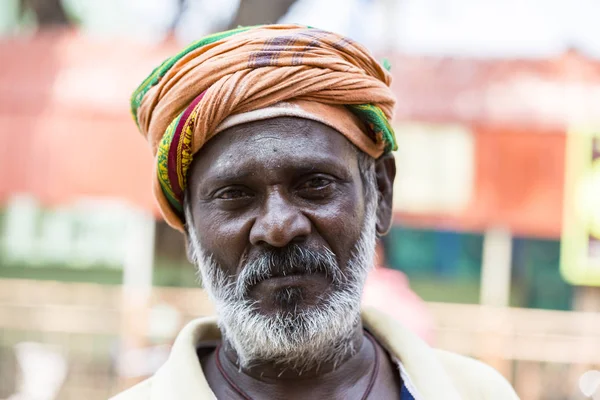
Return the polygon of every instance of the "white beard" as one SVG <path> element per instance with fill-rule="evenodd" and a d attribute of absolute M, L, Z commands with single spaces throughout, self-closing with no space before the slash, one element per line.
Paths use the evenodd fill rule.
<path fill-rule="evenodd" d="M 321 304 L 300 312 L 265 315 L 258 312 L 254 301 L 248 298 L 238 282 L 243 274 L 237 277 L 227 276 L 212 257 L 203 251 L 193 226 L 189 226 L 189 237 L 193 260 L 198 268 L 205 289 L 215 305 L 220 328 L 224 337 L 237 353 L 240 368 L 247 368 L 260 361 L 268 361 L 300 372 L 327 362 L 336 365 L 342 360 L 358 351 L 354 344 L 353 338 L 360 320 L 360 306 L 364 283 L 373 262 L 376 237 L 376 218 L 375 201 L 367 203 L 363 230 L 353 250 L 341 283 L 326 295 Z M 186 206 L 186 220 L 191 221 L 188 208 Z M 341 272 L 334 257 L 336 271 Z"/>

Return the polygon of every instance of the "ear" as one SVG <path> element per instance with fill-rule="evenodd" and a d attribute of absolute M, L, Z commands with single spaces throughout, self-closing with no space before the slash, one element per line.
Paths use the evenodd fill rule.
<path fill-rule="evenodd" d="M 393 184 L 396 174 L 396 166 L 394 157 L 391 153 L 381 156 L 375 163 L 375 167 L 378 195 L 377 224 L 377 231 L 380 236 L 387 234 L 391 227 L 393 209 L 392 211 L 393 199 Z"/>
<path fill-rule="evenodd" d="M 185 246 L 186 256 L 188 260 L 191 264 L 194 264 L 194 260 L 191 243 L 191 237 L 189 232 L 190 228 L 190 225 L 194 222 L 189 220 L 188 221 L 187 215 L 184 219 L 183 233 Z M 186 199 L 184 199 L 185 203 Z"/>
<path fill-rule="evenodd" d="M 189 226 L 188 228 L 187 223 L 184 227 L 184 232 L 183 230 L 185 246 L 186 256 L 188 260 L 191 264 L 194 264 L 195 262 L 192 251 L 192 247 L 190 243 L 190 236 L 188 232 Z"/>

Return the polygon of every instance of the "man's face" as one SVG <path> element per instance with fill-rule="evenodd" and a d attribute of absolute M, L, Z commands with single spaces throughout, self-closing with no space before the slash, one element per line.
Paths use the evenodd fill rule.
<path fill-rule="evenodd" d="M 244 265 L 265 253 L 285 249 L 292 245 L 317 252 L 327 251 L 333 253 L 343 273 L 362 228 L 365 210 L 363 188 L 358 167 L 357 152 L 347 140 L 333 129 L 313 121 L 293 118 L 278 118 L 234 127 L 216 136 L 198 154 L 190 175 L 189 185 L 194 224 L 202 246 L 228 275 L 237 276 L 243 272 Z M 303 274 L 301 265 L 290 275 L 263 280 L 249 288 L 248 295 L 258 303 L 258 310 L 263 313 L 284 311 L 278 295 L 284 288 L 295 287 L 302 289 L 302 297 L 294 307 L 304 308 L 317 305 L 324 294 L 331 290 L 332 277 L 321 273 Z"/>
<path fill-rule="evenodd" d="M 372 259 L 375 236 L 375 203 L 368 207 L 358 162 L 357 151 L 343 136 L 331 128 L 310 120 L 285 117 L 245 124 L 228 129 L 209 141 L 196 156 L 189 175 L 187 203 L 188 244 L 198 259 L 205 285 L 216 301 L 223 329 L 240 354 L 256 343 L 262 325 L 266 336 L 271 335 L 270 344 L 282 339 L 281 353 L 305 346 L 304 339 L 315 341 L 318 329 L 347 330 L 357 323 L 362 286 Z M 333 332 L 325 341 L 334 341 L 348 332 Z M 239 332 L 248 325 L 254 326 L 254 332 Z M 247 356 L 268 358 L 269 354 Z"/>

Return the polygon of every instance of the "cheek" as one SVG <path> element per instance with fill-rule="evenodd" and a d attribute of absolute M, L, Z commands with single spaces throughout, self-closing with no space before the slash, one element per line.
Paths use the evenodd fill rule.
<path fill-rule="evenodd" d="M 231 274 L 235 273 L 240 260 L 248 244 L 249 231 L 251 226 L 251 220 L 248 218 L 225 218 L 217 212 L 197 209 L 195 212 L 195 225 L 199 236 L 199 240 L 205 251 L 213 256 L 217 262 Z"/>
<path fill-rule="evenodd" d="M 319 235 L 325 240 L 327 244 L 336 255 L 341 266 L 345 267 L 358 240 L 362 231 L 364 216 L 364 209 L 363 200 L 357 191 L 352 191 L 345 196 L 342 201 L 335 204 L 315 210 L 312 217 L 313 224 Z"/>

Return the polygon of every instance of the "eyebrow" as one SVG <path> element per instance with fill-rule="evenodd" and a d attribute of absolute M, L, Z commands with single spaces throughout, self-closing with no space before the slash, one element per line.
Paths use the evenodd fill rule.
<path fill-rule="evenodd" d="M 344 163 L 336 163 L 327 158 L 317 159 L 301 159 L 294 163 L 284 167 L 296 176 L 299 176 L 315 172 L 319 172 L 332 174 L 343 180 L 347 180 L 351 178 L 351 173 L 349 167 Z M 212 183 L 228 183 L 253 178 L 256 174 L 250 166 L 238 165 L 234 168 L 220 168 L 210 172 L 202 178 L 201 184 L 209 181 Z"/>

